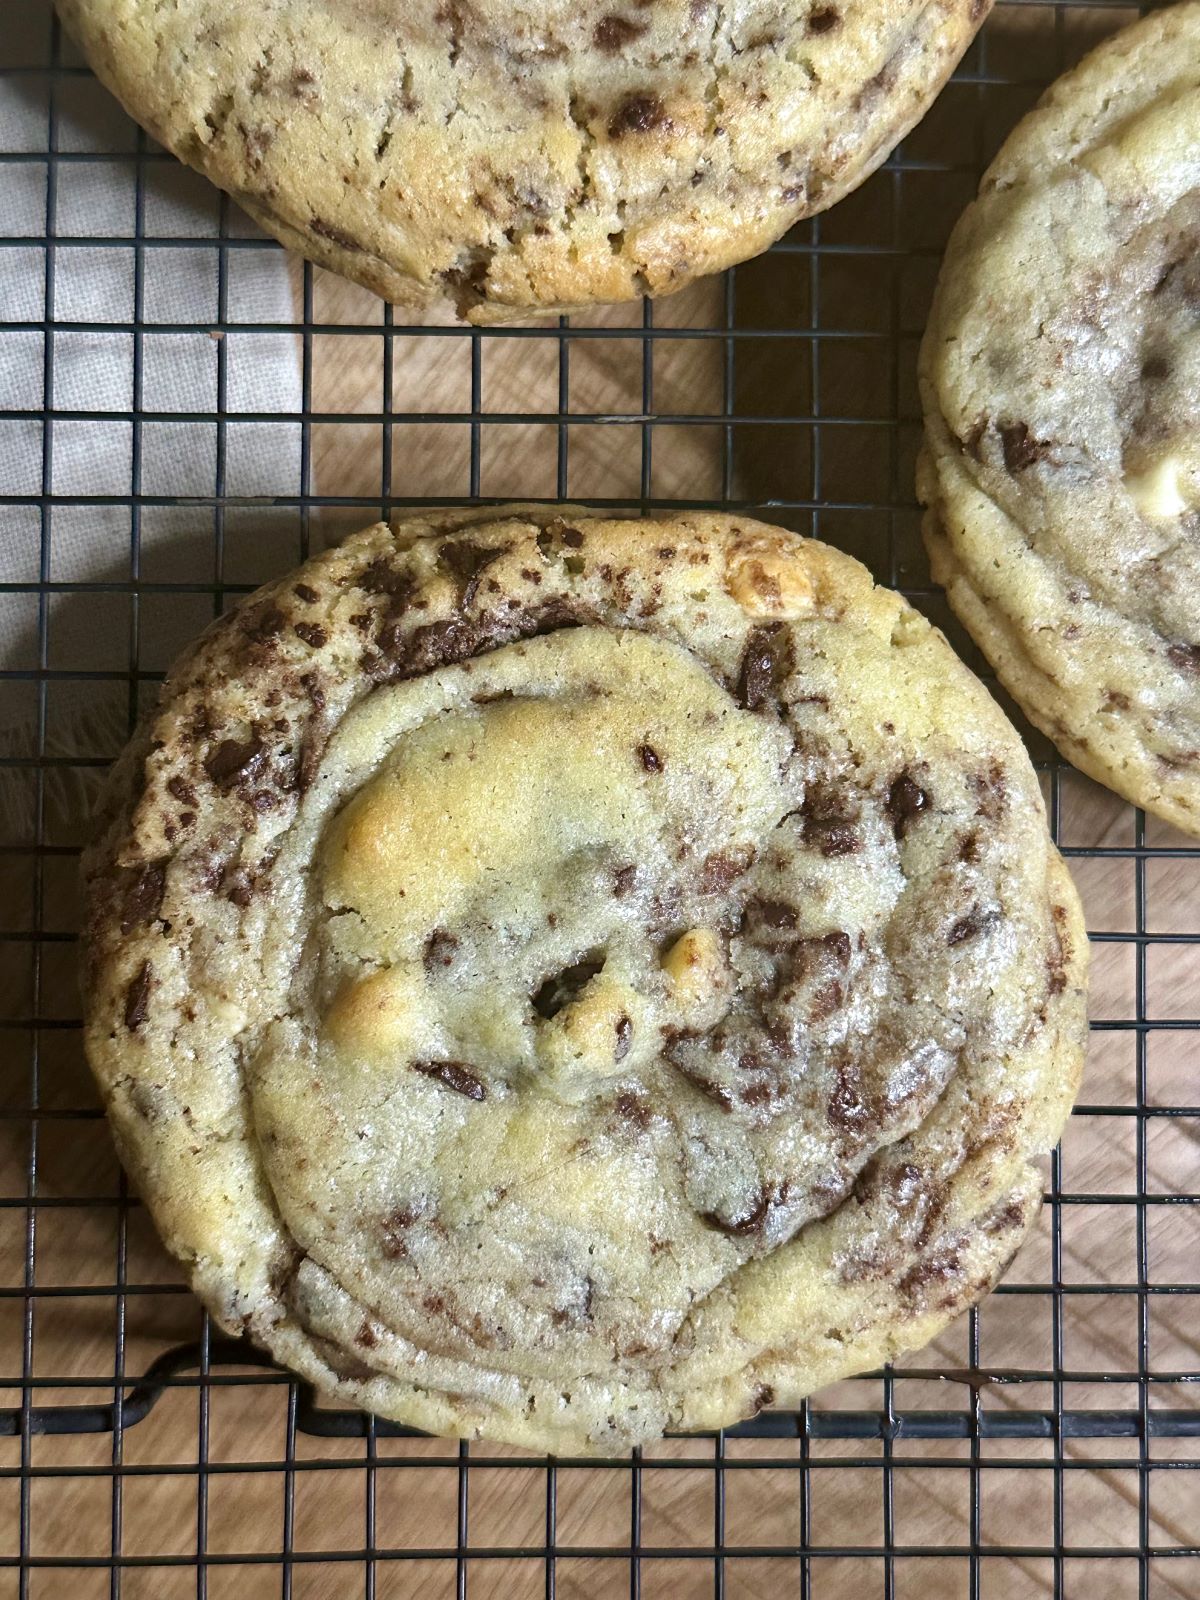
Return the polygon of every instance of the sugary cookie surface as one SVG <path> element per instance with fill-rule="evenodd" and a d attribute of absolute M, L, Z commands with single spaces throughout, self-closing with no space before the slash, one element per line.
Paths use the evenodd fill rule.
<path fill-rule="evenodd" d="M 514 511 L 371 528 L 254 597 L 204 637 L 168 680 L 161 704 L 115 774 L 106 833 L 90 857 L 87 1043 L 122 1150 L 164 1233 L 213 1311 L 324 1387 L 417 1426 L 570 1451 L 619 1451 L 670 1428 L 714 1426 L 921 1343 L 995 1281 L 1035 1213 L 1042 1180 L 1030 1158 L 1053 1145 L 1077 1084 L 1083 1042 L 1083 940 L 1076 897 L 1048 837 L 1035 774 L 1002 715 L 931 627 L 847 556 L 755 523 L 701 515 L 644 524 Z"/>
<path fill-rule="evenodd" d="M 477 322 L 665 292 L 762 250 L 802 216 L 826 207 L 871 173 L 930 104 L 989 9 L 990 0 L 753 0 L 729 7 L 714 0 L 527 0 L 519 6 L 488 0 L 175 0 L 58 0 L 60 11 L 100 77 L 161 143 L 210 177 L 283 242 L 400 304 L 420 306 L 446 297 Z"/>
<path fill-rule="evenodd" d="M 1193 833 L 1200 833 L 1200 3 L 1162 9 L 1107 42 L 1057 84 L 1005 144 L 950 242 L 921 356 L 928 448 L 920 482 L 934 573 L 1015 698 L 1072 761 L 1128 798 Z"/>

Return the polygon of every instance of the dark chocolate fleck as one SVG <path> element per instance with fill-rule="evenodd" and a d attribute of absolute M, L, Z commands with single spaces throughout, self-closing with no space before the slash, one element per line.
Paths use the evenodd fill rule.
<path fill-rule="evenodd" d="M 130 983 L 126 992 L 124 1012 L 124 1024 L 129 1031 L 137 1031 L 146 1018 L 152 981 L 152 971 L 148 962 L 144 962 Z"/>
<path fill-rule="evenodd" d="M 641 744 L 637 750 L 637 754 L 644 769 L 650 773 L 662 772 L 664 764 L 663 760 L 653 747 L 647 744 Z"/>
<path fill-rule="evenodd" d="M 411 597 L 415 589 L 415 583 L 409 572 L 402 568 L 393 565 L 383 556 L 374 559 L 364 570 L 356 583 L 359 588 L 370 594 L 385 594 L 403 602 Z"/>
<path fill-rule="evenodd" d="M 947 934 L 946 941 L 949 946 L 954 946 L 973 938 L 1000 920 L 1001 913 L 995 908 L 982 908 L 977 906 L 953 924 Z"/>
<path fill-rule="evenodd" d="M 770 1208 L 770 1201 L 765 1191 L 760 1191 L 756 1203 L 750 1212 L 740 1218 L 726 1219 L 716 1212 L 704 1212 L 700 1214 L 702 1220 L 718 1230 L 731 1236 L 740 1237 L 760 1231 Z"/>
<path fill-rule="evenodd" d="M 1176 644 L 1169 647 L 1168 652 L 1168 657 L 1172 664 L 1181 670 L 1192 672 L 1200 672 L 1200 644 Z"/>
<path fill-rule="evenodd" d="M 650 1123 L 653 1114 L 651 1105 L 645 1098 L 628 1091 L 623 1091 L 615 1098 L 614 1107 L 618 1114 L 625 1120 L 633 1123 L 640 1128 L 645 1128 Z"/>
<path fill-rule="evenodd" d="M 796 908 L 782 901 L 759 898 L 753 898 L 746 904 L 745 913 L 747 918 L 759 922 L 772 929 L 781 930 L 796 929 L 798 917 Z"/>
<path fill-rule="evenodd" d="M 193 807 L 197 805 L 197 795 L 194 786 L 180 775 L 175 775 L 169 779 L 166 786 L 170 794 L 182 804 Z"/>
<path fill-rule="evenodd" d="M 459 944 L 458 938 L 445 929 L 437 928 L 427 938 L 423 956 L 423 963 L 426 971 L 432 973 L 439 968 L 450 967 Z"/>
<path fill-rule="evenodd" d="M 252 775 L 262 763 L 264 752 L 262 741 L 255 735 L 246 741 L 228 740 L 222 741 L 206 759 L 204 765 L 211 780 L 220 788 L 227 788 L 240 778 Z"/>
<path fill-rule="evenodd" d="M 126 892 L 122 905 L 121 932 L 128 935 L 133 929 L 157 918 L 162 904 L 165 885 L 165 863 L 149 863 L 143 867 Z"/>
<path fill-rule="evenodd" d="M 315 603 L 319 598 L 318 592 L 309 585 L 302 583 L 297 583 L 293 589 L 294 594 L 307 604 Z"/>
<path fill-rule="evenodd" d="M 752 629 L 748 636 L 740 667 L 736 695 L 740 703 L 749 710 L 757 710 L 768 703 L 781 680 L 791 668 L 791 640 L 782 623 L 770 623 Z"/>
<path fill-rule="evenodd" d="M 483 1101 L 487 1094 L 485 1084 L 462 1063 L 453 1061 L 414 1062 L 415 1069 L 422 1074 L 435 1079 L 451 1090 L 474 1101 Z"/>
<path fill-rule="evenodd" d="M 438 547 L 438 563 L 455 579 L 458 589 L 458 602 L 460 609 L 467 610 L 474 600 L 483 572 L 509 549 L 509 545 L 490 547 L 476 545 L 464 539 L 446 541 Z"/>
<path fill-rule="evenodd" d="M 895 779 L 890 787 L 886 809 L 892 818 L 895 837 L 899 840 L 904 838 L 913 819 L 928 807 L 930 796 L 912 778 L 908 772 L 904 772 Z"/>
<path fill-rule="evenodd" d="M 745 874 L 753 864 L 755 857 L 754 846 L 744 846 L 734 850 L 712 852 L 704 861 L 700 877 L 700 890 L 707 893 L 722 893 L 739 877 Z"/>
<path fill-rule="evenodd" d="M 1036 439 L 1025 422 L 999 425 L 1005 465 L 1010 472 L 1023 471 L 1044 457 L 1049 451 L 1049 444 Z"/>
<path fill-rule="evenodd" d="M 614 875 L 614 885 L 613 892 L 615 897 L 620 898 L 626 895 L 632 887 L 636 877 L 637 870 L 635 865 L 631 864 L 618 868 Z"/>
<path fill-rule="evenodd" d="M 610 117 L 607 127 L 609 137 L 615 140 L 631 133 L 646 133 L 658 128 L 671 126 L 664 104 L 657 94 L 644 91 L 628 93 L 619 103 Z"/>
<path fill-rule="evenodd" d="M 646 25 L 634 22 L 615 14 L 610 14 L 599 20 L 593 32 L 593 42 L 597 48 L 609 53 L 618 53 L 621 49 L 646 32 Z"/>
<path fill-rule="evenodd" d="M 531 998 L 531 1003 L 538 1014 L 547 1019 L 551 1019 L 577 998 L 587 984 L 602 969 L 603 961 L 596 957 L 589 957 L 567 967 L 545 980 Z"/>
<path fill-rule="evenodd" d="M 616 1040 L 613 1057 L 614 1062 L 620 1062 L 628 1055 L 632 1042 L 632 1025 L 629 1017 L 623 1015 L 617 1022 L 615 1026 Z"/>
<path fill-rule="evenodd" d="M 350 253 L 362 253 L 364 247 L 351 234 L 322 218 L 314 216 L 310 219 L 309 228 L 311 232 Z"/>
<path fill-rule="evenodd" d="M 300 639 L 314 649 L 318 649 L 324 646 L 328 641 L 328 634 L 325 628 L 316 623 L 298 622 L 294 625 L 294 631 Z"/>

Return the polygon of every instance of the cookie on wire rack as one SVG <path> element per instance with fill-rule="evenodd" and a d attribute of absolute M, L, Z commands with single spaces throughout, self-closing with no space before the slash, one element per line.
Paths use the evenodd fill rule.
<path fill-rule="evenodd" d="M 1190 1 L 1154 13 L 1104 43 L 1054 86 L 1005 143 L 949 242 L 920 359 L 927 442 L 918 477 L 933 572 L 1009 692 L 1070 761 L 1126 798 L 1192 834 L 1200 834 L 1200 2 Z"/>
<path fill-rule="evenodd" d="M 924 112 L 971 40 L 991 0 L 752 0 L 733 8 L 708 0 L 608 0 L 584 5 L 542 0 L 516 8 L 490 0 L 425 0 L 399 7 L 387 0 L 188 0 L 57 0 L 62 16 L 101 79 L 157 140 L 232 194 L 245 210 L 285 244 L 402 305 L 419 307 L 447 299 L 472 321 L 483 322 L 661 294 L 762 251 L 798 220 L 833 203 L 873 171 Z"/>
<path fill-rule="evenodd" d="M 564 1452 L 615 1453 L 673 1430 L 720 1426 L 924 1343 L 993 1284 L 1032 1222 L 1043 1188 L 1035 1157 L 1055 1144 L 1078 1084 L 1084 1041 L 1085 940 L 1076 892 L 1048 835 L 1038 781 L 1013 729 L 937 631 L 845 554 L 745 519 L 687 514 L 647 523 L 517 507 L 374 526 L 262 590 L 208 631 L 168 677 L 159 704 L 116 767 L 87 874 L 86 1044 L 123 1157 L 171 1249 L 222 1326 L 245 1332 L 324 1391 L 420 1428 Z"/>

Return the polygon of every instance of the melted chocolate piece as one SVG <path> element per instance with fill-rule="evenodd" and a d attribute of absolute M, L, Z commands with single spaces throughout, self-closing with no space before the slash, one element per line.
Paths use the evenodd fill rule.
<path fill-rule="evenodd" d="M 205 769 L 213 783 L 219 788 L 225 789 L 231 787 L 238 779 L 252 776 L 258 769 L 264 757 L 264 745 L 259 736 L 255 735 L 246 741 L 228 740 L 222 741 L 204 762 Z"/>

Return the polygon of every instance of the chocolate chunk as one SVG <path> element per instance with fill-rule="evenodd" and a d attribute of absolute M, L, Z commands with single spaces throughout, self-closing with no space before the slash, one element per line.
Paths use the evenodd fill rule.
<path fill-rule="evenodd" d="M 598 974 L 603 966 L 603 958 L 589 957 L 567 967 L 545 980 L 531 998 L 531 1003 L 538 1014 L 547 1019 L 551 1019 L 576 999 L 590 980 Z"/>
<path fill-rule="evenodd" d="M 641 744 L 637 750 L 637 754 L 644 769 L 649 773 L 657 773 L 663 770 L 664 762 L 658 753 L 649 744 Z"/>
<path fill-rule="evenodd" d="M 468 610 L 475 597 L 483 572 L 511 548 L 508 544 L 492 547 L 479 546 L 462 539 L 446 541 L 438 547 L 438 560 L 443 569 L 454 578 L 458 587 L 458 603 L 461 610 Z"/>
<path fill-rule="evenodd" d="M 855 826 L 858 820 L 857 812 L 846 809 L 848 800 L 826 789 L 813 786 L 799 811 L 802 818 L 802 836 L 805 843 L 815 846 L 825 857 L 836 857 L 857 853 L 862 847 L 862 839 Z"/>
<path fill-rule="evenodd" d="M 948 1247 L 932 1253 L 905 1272 L 897 1284 L 900 1293 L 907 1298 L 914 1297 L 918 1291 L 926 1289 L 931 1283 L 943 1282 L 958 1275 L 961 1270 L 961 1257 L 959 1247 Z"/>
<path fill-rule="evenodd" d="M 344 230 L 322 218 L 313 215 L 309 223 L 309 228 L 312 233 L 351 253 L 362 253 L 364 248 L 356 238 Z"/>
<path fill-rule="evenodd" d="M 759 710 L 772 699 L 792 666 L 792 650 L 790 637 L 783 623 L 770 623 L 754 628 L 748 636 L 740 667 L 736 693 L 739 703 L 749 710 Z"/>
<path fill-rule="evenodd" d="M 316 623 L 298 622 L 294 625 L 294 631 L 300 639 L 314 649 L 318 649 L 324 646 L 328 641 L 328 634 L 325 628 Z"/>
<path fill-rule="evenodd" d="M 239 120 L 237 127 L 243 141 L 248 166 L 252 172 L 260 171 L 266 154 L 275 139 L 274 130 L 264 125 L 249 127 Z"/>
<path fill-rule="evenodd" d="M 293 586 L 293 593 L 304 602 L 310 604 L 317 602 L 319 595 L 317 591 L 307 584 L 299 583 Z"/>
<path fill-rule="evenodd" d="M 204 762 L 205 769 L 213 783 L 223 790 L 230 787 L 237 779 L 253 775 L 261 764 L 265 753 L 262 741 L 255 735 L 246 741 L 226 740 L 221 742 Z"/>
<path fill-rule="evenodd" d="M 733 850 L 712 852 L 705 860 L 701 870 L 699 888 L 706 893 L 723 893 L 738 878 L 744 875 L 754 863 L 756 853 L 753 846 L 744 846 Z"/>
<path fill-rule="evenodd" d="M 227 898 L 240 909 L 245 909 L 250 903 L 253 896 L 253 882 L 248 870 L 239 867 L 230 876 L 226 890 Z"/>
<path fill-rule="evenodd" d="M 450 1061 L 434 1062 L 414 1062 L 414 1067 L 419 1073 L 437 1080 L 451 1090 L 476 1102 L 483 1101 L 488 1094 L 484 1083 L 461 1062 Z"/>
<path fill-rule="evenodd" d="M 283 612 L 277 607 L 271 604 L 256 606 L 249 606 L 234 614 L 245 634 L 250 638 L 265 641 L 277 636 L 284 625 L 285 620 Z"/>
<path fill-rule="evenodd" d="M 998 762 L 992 762 L 985 771 L 972 775 L 969 781 L 976 797 L 976 814 L 994 821 L 1001 817 L 1007 805 L 1007 783 L 1003 770 Z"/>
<path fill-rule="evenodd" d="M 780 930 L 796 929 L 798 913 L 795 907 L 782 901 L 759 898 L 754 898 L 747 902 L 745 913 L 746 918 L 759 922 L 769 928 Z"/>
<path fill-rule="evenodd" d="M 617 1022 L 615 1026 L 616 1040 L 613 1057 L 614 1062 L 620 1062 L 628 1055 L 632 1042 L 632 1025 L 629 1017 L 623 1015 Z"/>
<path fill-rule="evenodd" d="M 930 796 L 912 778 L 908 772 L 904 772 L 893 781 L 889 791 L 886 809 L 893 822 L 893 828 L 896 839 L 901 840 L 905 837 L 912 820 L 928 807 Z"/>
<path fill-rule="evenodd" d="M 861 1133 L 870 1119 L 870 1106 L 862 1091 L 861 1075 L 856 1067 L 844 1063 L 838 1070 L 834 1087 L 826 1109 L 827 1119 L 832 1126 L 844 1132 L 855 1134 Z"/>
<path fill-rule="evenodd" d="M 419 1216 L 418 1210 L 411 1206 L 401 1206 L 386 1214 L 381 1220 L 380 1227 L 383 1253 L 390 1259 L 402 1259 L 408 1256 L 409 1248 L 405 1235 Z"/>
<path fill-rule="evenodd" d="M 731 1093 L 722 1085 L 679 1061 L 668 1051 L 668 1057 L 682 1077 L 687 1081 L 701 1094 L 715 1104 L 724 1112 L 728 1113 L 732 1111 L 734 1103 Z"/>
<path fill-rule="evenodd" d="M 126 891 L 123 901 L 120 927 L 122 934 L 129 934 L 134 928 L 156 919 L 161 908 L 165 886 L 165 862 L 147 863 L 136 876 Z"/>
<path fill-rule="evenodd" d="M 146 1018 L 152 982 L 152 971 L 148 962 L 144 962 L 127 988 L 124 1010 L 124 1025 L 130 1031 L 137 1031 Z"/>
<path fill-rule="evenodd" d="M 672 125 L 661 98 L 656 93 L 641 91 L 628 94 L 620 101 L 610 117 L 607 128 L 610 139 L 619 139 L 630 133 L 646 133 L 658 128 L 668 128 Z"/>
<path fill-rule="evenodd" d="M 1176 644 L 1169 647 L 1168 652 L 1168 657 L 1172 664 L 1181 670 L 1191 672 L 1200 672 L 1200 644 Z"/>
<path fill-rule="evenodd" d="M 1022 421 L 1010 424 L 999 424 L 999 431 L 1002 443 L 1005 466 L 1012 473 L 1023 471 L 1047 455 L 1050 447 L 1048 442 L 1039 441 L 1032 434 L 1027 424 Z"/>
<path fill-rule="evenodd" d="M 192 784 L 180 775 L 175 775 L 169 779 L 166 786 L 170 794 L 184 805 L 194 807 L 198 804 L 196 791 Z"/>
<path fill-rule="evenodd" d="M 429 935 L 424 949 L 423 962 L 426 971 L 432 974 L 440 968 L 448 967 L 452 964 L 454 955 L 459 945 L 458 938 L 445 929 L 437 928 Z"/>
<path fill-rule="evenodd" d="M 997 908 L 982 908 L 977 906 L 953 924 L 945 937 L 948 946 L 955 946 L 977 936 L 1000 920 L 1001 914 Z"/>
<path fill-rule="evenodd" d="M 387 595 L 400 602 L 406 602 L 412 597 L 416 587 L 413 577 L 405 569 L 393 565 L 383 556 L 374 559 L 365 569 L 357 581 L 357 587 L 370 594 Z"/>
<path fill-rule="evenodd" d="M 760 1190 L 758 1198 L 752 1210 L 743 1216 L 732 1219 L 727 1219 L 717 1212 L 705 1212 L 699 1214 L 702 1220 L 711 1226 L 730 1236 L 741 1237 L 760 1231 L 767 1217 L 770 1207 L 770 1200 L 765 1191 Z"/>
<path fill-rule="evenodd" d="M 652 1107 L 646 1099 L 632 1092 L 622 1091 L 615 1099 L 614 1108 L 621 1118 L 643 1129 L 649 1125 L 653 1115 Z"/>
<path fill-rule="evenodd" d="M 647 31 L 647 25 L 633 22 L 616 14 L 611 14 L 599 20 L 593 31 L 593 42 L 597 48 L 609 53 L 615 54 Z"/>

